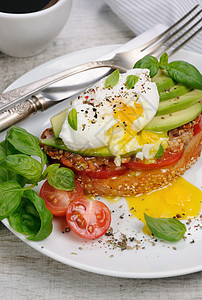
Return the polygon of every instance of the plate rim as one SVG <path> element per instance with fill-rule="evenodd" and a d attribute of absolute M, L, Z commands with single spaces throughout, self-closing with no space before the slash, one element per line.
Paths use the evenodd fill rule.
<path fill-rule="evenodd" d="M 131 273 L 124 271 L 121 274 L 120 271 L 115 271 L 103 269 L 98 269 L 95 267 L 90 266 L 73 261 L 67 258 L 65 262 L 57 255 L 52 253 L 46 249 L 42 249 L 38 242 L 31 243 L 22 235 L 13 230 L 8 223 L 7 219 L 0 221 L 16 236 L 21 240 L 34 249 L 43 254 L 51 258 L 69 266 L 85 271 L 103 275 L 122 278 L 138 278 L 142 279 L 161 278 L 178 276 L 197 272 L 202 271 L 202 264 L 192 267 L 171 271 L 162 272 L 138 273 Z M 103 50 L 104 52 L 103 54 L 120 46 L 122 44 L 113 44 L 109 45 L 93 47 L 71 52 L 67 54 L 57 57 L 46 62 L 41 64 L 27 72 L 21 76 L 8 86 L 5 91 L 13 88 L 18 86 L 18 84 L 33 72 L 37 72 L 39 68 L 45 67 L 50 64 L 52 64 L 60 60 L 62 61 L 66 57 L 73 55 L 81 55 L 84 53 L 91 51 Z M 202 56 L 196 53 L 184 50 L 179 50 L 181 51 L 195 55 Z"/>

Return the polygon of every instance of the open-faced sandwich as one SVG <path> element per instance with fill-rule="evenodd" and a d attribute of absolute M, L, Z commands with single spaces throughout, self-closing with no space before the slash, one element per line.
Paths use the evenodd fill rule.
<path fill-rule="evenodd" d="M 199 71 L 191 65 L 182 61 L 169 63 L 165 53 L 158 62 L 154 57 L 146 57 L 135 64 L 135 68 L 121 75 L 117 69 L 108 77 L 103 79 L 77 97 L 65 110 L 51 118 L 52 127 L 44 131 L 41 142 L 43 149 L 48 156 L 51 162 L 58 162 L 74 171 L 76 178 L 80 183 L 85 194 L 108 196 L 123 196 L 134 195 L 148 192 L 166 185 L 174 179 L 180 176 L 200 157 L 202 138 L 202 120 L 201 116 L 202 106 L 202 77 Z"/>
<path fill-rule="evenodd" d="M 178 183 L 174 180 L 184 173 L 200 157 L 202 138 L 202 75 L 194 66 L 182 61 L 168 62 L 167 54 L 163 54 L 159 61 L 150 55 L 135 63 L 135 68 L 123 74 L 116 70 L 77 97 L 66 109 L 51 118 L 52 127 L 45 130 L 39 144 L 39 139 L 22 128 L 14 126 L 8 130 L 5 140 L 0 143 L 0 221 L 7 217 L 11 227 L 31 240 L 36 241 L 46 238 L 52 231 L 52 215 L 66 217 L 67 223 L 71 230 L 80 236 L 89 239 L 95 239 L 106 233 L 111 225 L 111 211 L 101 199 L 92 199 L 87 195 L 102 196 L 125 196 L 131 214 L 146 224 L 157 238 L 176 241 L 182 238 L 186 230 L 186 225 L 177 219 L 196 218 L 201 211 L 201 190 L 181 178 Z M 33 189 L 40 181 L 45 181 L 41 187 L 39 196 Z M 169 190 L 162 188 L 169 185 Z"/>

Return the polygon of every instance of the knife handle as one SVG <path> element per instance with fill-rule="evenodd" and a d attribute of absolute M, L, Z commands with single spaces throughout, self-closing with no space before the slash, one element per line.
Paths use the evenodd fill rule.
<path fill-rule="evenodd" d="M 58 102 L 46 98 L 39 94 L 35 96 L 33 96 L 29 99 L 18 104 L 9 109 L 4 111 L 5 112 L 0 113 L 0 132 L 1 132 L 11 126 L 23 120 L 32 114 L 35 113 L 40 110 L 44 110 L 52 106 Z"/>

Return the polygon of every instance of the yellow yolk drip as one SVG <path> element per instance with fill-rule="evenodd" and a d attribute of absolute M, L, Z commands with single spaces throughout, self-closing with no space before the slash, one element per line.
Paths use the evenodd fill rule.
<path fill-rule="evenodd" d="M 119 102 L 120 105 L 117 105 L 116 109 L 114 111 L 114 118 L 120 121 L 120 123 L 124 126 L 125 130 L 134 135 L 134 130 L 132 130 L 131 126 L 134 121 L 140 117 L 143 113 L 143 108 L 141 104 L 137 103 L 134 100 L 133 105 L 135 106 L 131 106 L 124 104 L 126 103 Z"/>
<path fill-rule="evenodd" d="M 158 142 L 160 138 L 167 138 L 167 132 L 158 133 L 154 132 L 153 132 L 142 130 L 139 135 L 136 136 L 137 141 L 140 146 L 146 144 L 154 144 Z M 162 143 L 164 148 L 167 148 L 167 141 L 163 141 L 163 143 Z"/>
<path fill-rule="evenodd" d="M 128 203 L 129 207 L 131 213 L 140 220 L 145 223 L 144 217 L 144 213 L 150 216 L 158 218 L 167 218 L 178 217 L 182 219 L 188 219 L 197 217 L 200 212 L 201 206 L 202 197 L 202 193 L 199 188 L 196 187 L 181 177 L 172 182 L 169 186 L 156 191 L 154 191 L 148 194 L 144 194 L 140 196 L 133 196 L 125 197 Z"/>

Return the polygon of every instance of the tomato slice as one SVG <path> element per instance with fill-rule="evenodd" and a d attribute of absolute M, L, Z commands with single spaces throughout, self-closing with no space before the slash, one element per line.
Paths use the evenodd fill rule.
<path fill-rule="evenodd" d="M 131 161 L 126 164 L 126 166 L 130 169 L 134 170 L 138 169 L 145 170 L 155 169 L 171 165 L 175 163 L 182 157 L 183 153 L 183 151 L 176 153 L 171 153 L 164 151 L 164 152 L 163 156 L 159 159 L 155 159 L 157 160 L 153 163 L 146 163 L 143 161 L 138 160 L 136 161 Z"/>
<path fill-rule="evenodd" d="M 86 198 L 82 197 L 78 197 L 71 201 L 67 208 L 66 217 L 67 222 L 71 230 L 78 235 L 86 239 L 94 239 L 98 238 L 104 234 L 109 228 L 111 221 L 111 214 L 109 209 L 103 202 L 96 200 L 90 200 Z"/>
<path fill-rule="evenodd" d="M 40 191 L 40 197 L 44 199 L 46 208 L 55 216 L 65 216 L 67 208 L 70 202 L 71 201 L 76 197 L 82 197 L 83 195 L 83 190 L 80 184 L 75 180 L 75 188 L 73 191 L 69 191 L 59 190 L 51 186 L 48 182 L 49 181 L 45 181 Z"/>
<path fill-rule="evenodd" d="M 200 119 L 199 123 L 195 125 L 193 129 L 194 131 L 194 135 L 197 135 L 201 130 L 202 132 L 202 114 L 200 114 Z"/>
<path fill-rule="evenodd" d="M 125 165 L 123 165 L 119 167 L 116 166 L 111 164 L 108 168 L 108 166 L 103 166 L 98 169 L 99 170 L 91 171 L 79 171 L 78 174 L 86 175 L 87 176 L 91 178 L 105 179 L 106 178 L 117 176 L 119 176 L 123 174 L 127 171 L 127 169 Z"/>

